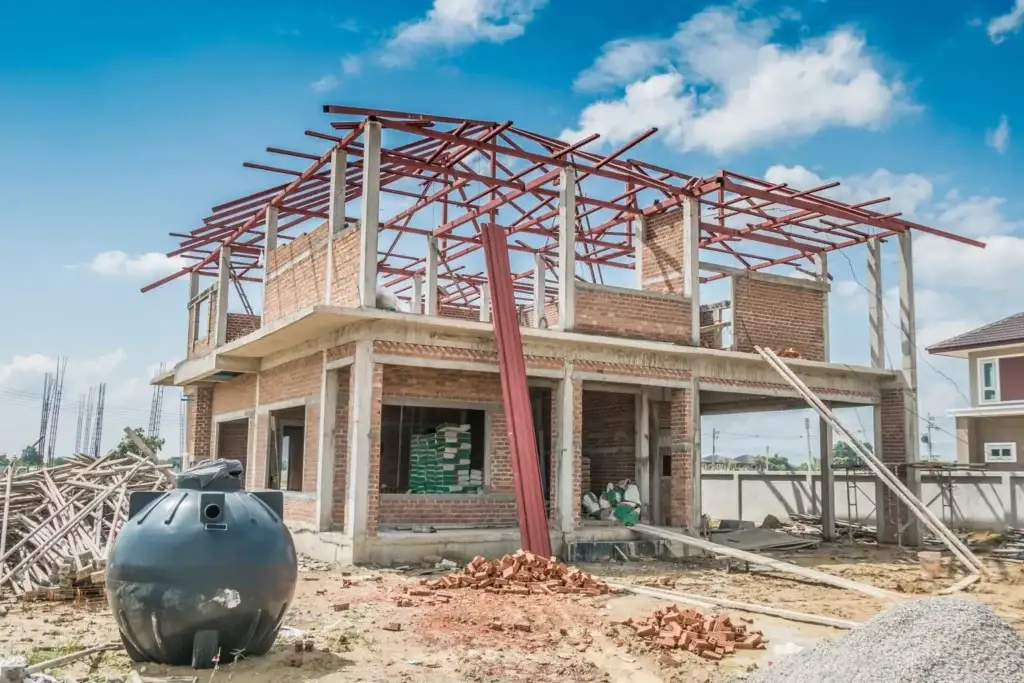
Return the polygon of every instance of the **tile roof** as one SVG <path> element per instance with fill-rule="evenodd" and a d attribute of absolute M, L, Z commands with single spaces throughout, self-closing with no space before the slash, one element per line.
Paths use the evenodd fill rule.
<path fill-rule="evenodd" d="M 928 353 L 939 353 L 1015 343 L 1024 343 L 1024 311 L 935 344 L 927 348 Z"/>

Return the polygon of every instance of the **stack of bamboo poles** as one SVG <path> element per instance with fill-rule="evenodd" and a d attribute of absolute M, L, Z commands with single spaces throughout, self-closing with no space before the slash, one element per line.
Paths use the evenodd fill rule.
<path fill-rule="evenodd" d="M 24 599 L 74 599 L 102 595 L 107 554 L 117 532 L 127 519 L 129 494 L 133 491 L 166 490 L 174 485 L 169 465 L 159 465 L 154 460 L 133 455 L 121 456 L 111 453 L 99 458 L 83 455 L 73 456 L 55 467 L 36 469 L 17 468 L 15 462 L 1 475 L 0 488 L 3 492 L 0 528 L 0 593 L 10 591 Z"/>

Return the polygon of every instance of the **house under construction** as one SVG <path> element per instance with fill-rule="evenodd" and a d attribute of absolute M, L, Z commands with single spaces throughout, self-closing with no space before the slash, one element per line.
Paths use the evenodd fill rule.
<path fill-rule="evenodd" d="M 909 487 L 915 482 L 906 465 L 918 456 L 912 233 L 915 229 L 978 247 L 982 244 L 871 209 L 886 198 L 849 205 L 821 195 L 836 184 L 797 189 L 726 171 L 702 178 L 634 159 L 634 150 L 654 129 L 611 152 L 592 136 L 571 143 L 500 122 L 326 105 L 330 132 L 306 131 L 319 153 L 268 148 L 284 165 L 246 164 L 281 177 L 285 182 L 220 205 L 170 253 L 188 260 L 186 268 L 145 288 L 189 277 L 187 357 L 155 382 L 182 387 L 187 397 L 186 463 L 221 456 L 244 461 L 249 489 L 284 489 L 287 519 L 303 551 L 355 563 L 417 560 L 427 553 L 492 554 L 518 548 L 516 497 L 490 301 L 506 283 L 489 283 L 482 256 L 482 225 L 505 228 L 551 536 L 556 553 L 566 542 L 629 539 L 629 529 L 581 519 L 581 495 L 625 478 L 636 479 L 646 519 L 657 525 L 692 528 L 701 521 L 701 416 L 805 408 L 798 395 L 753 348 L 773 348 L 829 407 L 873 406 L 876 452 Z M 829 362 L 829 253 L 866 243 L 870 316 L 871 345 L 870 367 Z M 898 368 L 885 367 L 881 281 L 883 242 L 893 245 L 898 264 L 903 354 Z M 880 537 L 892 539 L 910 517 L 888 489 L 879 489 Z M 826 530 L 832 511 L 830 428 L 823 424 L 821 449 Z M 257 307 L 244 292 L 262 291 Z"/>

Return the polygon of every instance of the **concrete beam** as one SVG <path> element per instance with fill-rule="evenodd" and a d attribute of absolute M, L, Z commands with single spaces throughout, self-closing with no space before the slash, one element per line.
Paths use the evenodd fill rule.
<path fill-rule="evenodd" d="M 559 314 L 558 329 L 569 331 L 573 329 L 575 317 L 576 225 L 576 177 L 574 168 L 570 166 L 562 170 L 560 178 L 558 216 L 558 266 L 559 280 L 558 284 L 559 294 L 558 306 Z"/>
<path fill-rule="evenodd" d="M 882 369 L 886 367 L 884 333 L 884 321 L 881 242 L 878 238 L 873 238 L 867 241 L 868 254 L 867 269 L 867 277 L 869 324 L 869 335 L 871 367 Z"/>
<path fill-rule="evenodd" d="M 362 190 L 359 286 L 360 306 L 364 308 L 376 308 L 376 290 L 378 271 L 378 254 L 380 203 L 380 178 L 381 124 L 377 121 L 367 121 L 363 136 L 363 186 Z"/>
<path fill-rule="evenodd" d="M 700 271 L 699 252 L 700 230 L 700 202 L 698 198 L 686 198 L 683 203 L 683 296 L 690 299 L 690 343 L 695 346 L 700 346 Z"/>
<path fill-rule="evenodd" d="M 326 267 L 324 302 L 331 305 L 335 265 L 333 248 L 335 236 L 345 228 L 345 204 L 347 161 L 347 154 L 346 150 L 334 149 L 331 155 L 331 161 L 328 216 Z"/>
<path fill-rule="evenodd" d="M 439 254 L 437 237 L 427 236 L 425 267 L 426 309 L 426 315 L 436 317 L 438 314 L 438 260 Z"/>
<path fill-rule="evenodd" d="M 540 328 L 542 319 L 544 318 L 546 302 L 546 263 L 539 252 L 534 255 L 534 269 L 533 308 L 533 315 L 532 326 L 535 328 Z"/>
<path fill-rule="evenodd" d="M 217 311 L 215 337 L 215 345 L 219 347 L 226 343 L 228 306 L 230 287 L 230 266 L 231 252 L 230 247 L 222 246 L 218 266 Z"/>
<path fill-rule="evenodd" d="M 316 523 L 319 531 L 330 531 L 332 523 L 334 496 L 335 444 L 337 409 L 337 402 L 339 387 L 339 370 L 328 369 L 326 352 L 324 352 L 320 397 L 320 413 L 317 471 Z"/>
<path fill-rule="evenodd" d="M 423 310 L 423 299 L 422 295 L 423 283 L 423 277 L 417 274 L 412 277 L 412 287 L 410 307 L 410 312 L 414 314 L 422 314 Z"/>
<path fill-rule="evenodd" d="M 349 407 L 350 422 L 349 429 L 348 475 L 344 534 L 351 545 L 353 556 L 349 564 L 360 561 L 355 545 L 365 546 L 369 500 L 371 433 L 373 413 L 373 361 L 372 342 L 362 341 L 356 343 L 351 373 Z"/>

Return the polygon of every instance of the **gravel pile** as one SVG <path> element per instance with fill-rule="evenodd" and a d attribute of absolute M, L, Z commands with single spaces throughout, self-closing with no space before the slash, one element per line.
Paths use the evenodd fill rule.
<path fill-rule="evenodd" d="M 1024 683 L 1024 640 L 990 608 L 980 603 L 961 598 L 944 597 L 917 600 L 899 605 L 884 612 L 839 639 L 821 641 L 815 647 L 787 657 L 775 664 L 748 677 L 746 683 Z"/>

